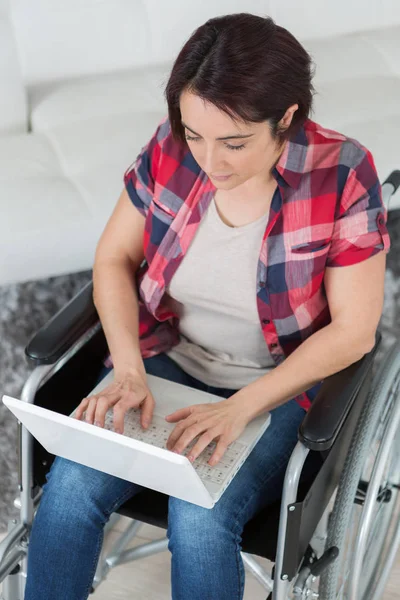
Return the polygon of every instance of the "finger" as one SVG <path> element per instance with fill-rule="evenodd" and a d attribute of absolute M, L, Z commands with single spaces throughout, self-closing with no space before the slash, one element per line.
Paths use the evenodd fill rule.
<path fill-rule="evenodd" d="M 151 393 L 149 393 L 143 403 L 141 410 L 141 423 L 143 428 L 147 429 L 151 422 L 152 421 L 155 402 L 154 398 Z"/>
<path fill-rule="evenodd" d="M 209 417 L 210 417 L 209 410 L 199 412 L 196 410 L 197 406 L 187 407 L 192 410 L 191 414 L 188 418 L 183 419 L 176 425 L 174 429 L 171 433 L 167 441 L 167 449 L 172 449 L 176 442 L 182 434 L 183 431 L 194 424 L 200 424 L 202 421 L 203 425 L 207 420 L 207 424 L 211 426 Z"/>
<path fill-rule="evenodd" d="M 177 410 L 164 418 L 169 422 L 176 422 L 180 420 L 184 419 L 188 417 L 192 414 L 191 407 L 186 407 Z"/>
<path fill-rule="evenodd" d="M 95 396 L 91 396 L 89 400 L 89 404 L 86 410 L 86 412 L 85 419 L 87 423 L 93 424 L 95 411 L 97 403 L 97 397 Z"/>
<path fill-rule="evenodd" d="M 124 425 L 125 415 L 130 408 L 137 408 L 139 402 L 136 395 L 130 393 L 128 394 L 125 393 L 122 398 L 114 405 L 113 412 L 113 421 L 114 431 L 123 435 L 124 431 Z M 137 400 L 132 401 L 132 397 Z"/>
<path fill-rule="evenodd" d="M 110 391 L 105 395 L 99 395 L 94 417 L 94 424 L 100 427 L 104 427 L 105 421 L 105 417 L 108 410 L 111 407 L 119 401 L 121 397 L 121 392 L 117 391 L 112 392 Z"/>
<path fill-rule="evenodd" d="M 214 452 L 210 458 L 208 462 L 211 466 L 214 466 L 220 461 L 224 454 L 230 442 L 228 444 L 225 439 L 221 436 L 221 437 L 218 443 Z"/>
<path fill-rule="evenodd" d="M 217 436 L 217 432 L 212 432 L 214 430 L 208 429 L 199 439 L 193 447 L 187 457 L 190 462 L 194 462 L 196 459 L 204 450 Z"/>
<path fill-rule="evenodd" d="M 191 418 L 189 417 L 180 421 L 175 427 L 171 433 L 167 441 L 166 445 L 167 449 L 172 450 L 175 444 L 182 434 L 184 430 L 196 422 L 194 417 Z"/>
<path fill-rule="evenodd" d="M 204 432 L 207 428 L 201 423 L 197 423 L 190 426 L 183 431 L 181 435 L 177 440 L 175 444 L 172 448 L 172 451 L 176 452 L 180 454 L 184 451 L 187 446 L 199 435 Z"/>
<path fill-rule="evenodd" d="M 76 419 L 81 420 L 82 416 L 86 409 L 89 403 L 90 398 L 88 397 L 86 398 L 84 398 L 78 406 L 74 415 Z"/>

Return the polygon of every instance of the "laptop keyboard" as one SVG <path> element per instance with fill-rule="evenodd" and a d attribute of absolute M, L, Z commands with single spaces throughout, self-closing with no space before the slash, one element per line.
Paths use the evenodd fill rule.
<path fill-rule="evenodd" d="M 214 467 L 207 464 L 212 455 L 215 450 L 217 444 L 214 440 L 201 453 L 192 464 L 201 479 L 205 481 L 210 481 L 217 484 L 224 484 L 228 476 L 238 469 L 238 462 L 244 453 L 247 447 L 245 444 L 235 441 L 229 445 L 220 461 Z M 125 414 L 124 425 L 124 435 L 160 448 L 166 449 L 166 443 L 170 434 L 175 426 L 167 423 L 164 418 L 153 414 L 151 425 L 147 429 L 143 429 L 140 422 L 140 411 L 136 409 L 131 409 Z M 113 412 L 110 408 L 106 414 L 104 428 L 113 431 Z M 192 448 L 196 443 L 199 437 L 196 437 L 181 454 L 187 456 Z"/>

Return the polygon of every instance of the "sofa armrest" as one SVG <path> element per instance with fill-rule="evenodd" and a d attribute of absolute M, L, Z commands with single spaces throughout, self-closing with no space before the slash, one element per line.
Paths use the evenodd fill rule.
<path fill-rule="evenodd" d="M 299 428 L 298 438 L 309 450 L 324 451 L 329 450 L 333 445 L 353 406 L 358 393 L 370 371 L 382 337 L 381 333 L 377 330 L 374 348 L 357 362 L 325 379 L 314 400 Z"/>
<path fill-rule="evenodd" d="M 51 318 L 34 336 L 30 341 L 25 349 L 25 353 L 29 362 L 35 366 L 50 364 L 54 364 L 87 330 L 99 320 L 98 314 L 93 301 L 93 283 L 91 280 L 75 297 Z"/>

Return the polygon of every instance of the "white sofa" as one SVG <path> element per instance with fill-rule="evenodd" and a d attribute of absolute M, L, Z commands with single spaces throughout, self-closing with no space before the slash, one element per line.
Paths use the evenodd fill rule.
<path fill-rule="evenodd" d="M 322 124 L 356 138 L 372 150 L 382 182 L 393 169 L 400 168 L 400 2 L 396 0 L 341 0 L 333 1 L 307 0 L 112 0 L 0 0 L 0 285 L 81 271 L 92 267 L 96 243 L 122 189 L 123 172 L 134 160 L 167 110 L 163 92 L 173 61 L 183 44 L 195 29 L 209 18 L 221 14 L 244 12 L 271 16 L 295 35 L 312 55 L 317 66 L 314 84 L 317 90 L 313 118 Z M 399 192 L 389 208 L 400 208 Z"/>

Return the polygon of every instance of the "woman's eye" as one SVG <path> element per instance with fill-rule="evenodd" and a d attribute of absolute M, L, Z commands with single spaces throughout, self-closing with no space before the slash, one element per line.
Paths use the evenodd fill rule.
<path fill-rule="evenodd" d="M 186 139 L 192 141 L 197 141 L 200 139 L 197 137 L 193 137 L 186 135 Z"/>
<path fill-rule="evenodd" d="M 245 144 L 243 144 L 239 146 L 232 146 L 228 144 L 227 143 L 227 147 L 230 149 L 235 150 L 240 150 L 244 148 L 245 146 Z"/>
<path fill-rule="evenodd" d="M 243 144 L 239 146 L 233 146 L 229 144 L 225 144 L 228 149 L 235 150 L 240 150 L 244 148 L 245 146 L 245 144 Z M 193 141 L 197 141 L 201 138 L 195 137 L 193 137 L 186 135 L 186 140 Z"/>

